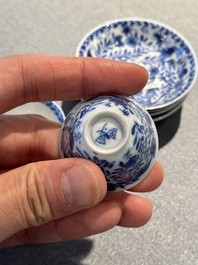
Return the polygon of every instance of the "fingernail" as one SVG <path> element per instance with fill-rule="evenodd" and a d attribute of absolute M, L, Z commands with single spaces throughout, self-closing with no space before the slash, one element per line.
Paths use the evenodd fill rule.
<path fill-rule="evenodd" d="M 100 195 L 100 189 L 99 184 L 93 170 L 84 164 L 78 164 L 68 169 L 63 175 L 62 182 L 62 186 L 63 194 L 67 203 L 72 207 L 78 208 L 79 207 L 90 207 L 94 205 L 99 201 Z"/>

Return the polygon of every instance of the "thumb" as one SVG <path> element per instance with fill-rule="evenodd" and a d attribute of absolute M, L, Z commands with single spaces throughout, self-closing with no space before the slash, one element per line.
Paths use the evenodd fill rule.
<path fill-rule="evenodd" d="M 104 197 L 106 193 L 106 182 L 102 171 L 93 162 L 83 159 L 72 158 L 70 159 L 63 159 L 29 164 L 19 168 L 7 172 L 0 175 L 0 213 L 0 242 L 7 238 L 24 229 L 34 226 L 38 226 L 59 218 L 70 215 L 83 209 L 91 207 L 99 203 Z"/>

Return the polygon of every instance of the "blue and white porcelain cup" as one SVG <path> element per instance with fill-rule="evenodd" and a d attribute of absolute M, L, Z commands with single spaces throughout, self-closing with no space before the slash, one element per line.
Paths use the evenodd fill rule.
<path fill-rule="evenodd" d="M 108 191 L 117 191 L 126 190 L 136 185 L 145 178 L 153 166 L 156 159 L 158 148 L 158 137 L 155 125 L 152 119 L 146 110 L 142 108 L 139 104 L 129 97 L 114 95 L 106 95 L 84 100 L 75 106 L 68 114 L 62 127 L 60 139 L 60 149 L 61 157 L 79 157 L 91 160 L 97 164 L 102 170 L 105 176 L 107 183 Z"/>

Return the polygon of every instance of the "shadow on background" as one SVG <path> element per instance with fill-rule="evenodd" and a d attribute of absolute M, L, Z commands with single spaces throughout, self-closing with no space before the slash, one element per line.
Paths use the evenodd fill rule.
<path fill-rule="evenodd" d="M 171 141 L 175 135 L 179 127 L 180 123 L 182 108 L 181 106 L 174 114 L 173 114 L 165 119 L 162 120 L 155 123 L 158 132 L 159 140 L 159 148 L 161 148 Z"/>
<path fill-rule="evenodd" d="M 66 116 L 72 108 L 80 102 L 80 100 L 74 100 L 70 101 L 63 101 L 62 106 L 63 112 L 64 110 L 65 116 Z"/>
<path fill-rule="evenodd" d="M 8 248 L 0 249 L 0 264 L 3 265 L 83 265 L 83 260 L 90 252 L 93 246 L 93 242 L 88 239 L 82 239 L 80 240 L 72 240 L 66 241 L 59 243 L 41 244 L 35 245 L 25 245 L 13 247 Z"/>

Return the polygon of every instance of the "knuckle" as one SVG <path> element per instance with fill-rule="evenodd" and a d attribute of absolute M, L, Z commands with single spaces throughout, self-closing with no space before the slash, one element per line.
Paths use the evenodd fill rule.
<path fill-rule="evenodd" d="M 46 191 L 43 174 L 39 172 L 39 170 L 36 163 L 32 163 L 25 167 L 25 177 L 22 176 L 23 179 L 25 179 L 25 183 L 24 187 L 25 191 L 25 197 L 23 201 L 24 210 L 24 217 L 29 227 L 30 226 L 38 226 L 43 224 L 52 220 L 53 218 L 49 203 L 46 195 Z"/>
<path fill-rule="evenodd" d="M 22 57 L 18 59 L 17 63 L 18 65 L 19 75 L 21 79 L 22 86 L 21 86 L 23 89 L 23 98 L 24 102 L 28 102 L 33 98 L 37 101 L 39 101 L 39 94 L 37 84 L 36 82 L 32 80 L 32 76 L 30 75 L 28 66 L 26 62 L 23 57 Z"/>

